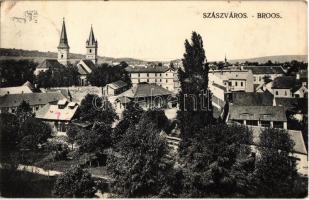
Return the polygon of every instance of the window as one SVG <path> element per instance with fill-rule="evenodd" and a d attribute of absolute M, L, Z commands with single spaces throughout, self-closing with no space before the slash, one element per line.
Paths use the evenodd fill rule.
<path fill-rule="evenodd" d="M 166 75 L 167 76 L 168 76 L 167 72 Z"/>
<path fill-rule="evenodd" d="M 247 120 L 246 123 L 246 125 L 254 126 L 258 126 L 258 121 L 256 120 Z"/>
<path fill-rule="evenodd" d="M 90 48 L 89 51 L 90 54 L 92 52 Z"/>
<path fill-rule="evenodd" d="M 162 77 L 162 74 L 160 72 L 160 77 Z"/>
<path fill-rule="evenodd" d="M 279 122 L 275 121 L 274 123 L 273 121 L 273 127 L 276 128 L 283 128 L 283 122 Z"/>
<path fill-rule="evenodd" d="M 261 76 L 259 76 L 259 81 L 261 81 Z"/>
<path fill-rule="evenodd" d="M 138 77 L 140 77 L 140 73 L 138 73 Z"/>
<path fill-rule="evenodd" d="M 236 86 L 238 86 L 238 82 L 236 80 L 235 85 Z"/>
<path fill-rule="evenodd" d="M 168 83 L 168 79 L 166 79 L 166 83 Z"/>
<path fill-rule="evenodd" d="M 149 73 L 147 73 L 147 77 L 149 77 Z"/>
<path fill-rule="evenodd" d="M 155 77 L 157 77 L 157 73 L 155 73 Z"/>
<path fill-rule="evenodd" d="M 149 79 L 147 79 L 147 84 L 149 81 Z"/>
<path fill-rule="evenodd" d="M 270 127 L 270 121 L 261 121 L 261 126 L 264 127 Z"/>
<path fill-rule="evenodd" d="M 61 58 L 63 58 L 63 54 L 61 54 Z"/>
<path fill-rule="evenodd" d="M 232 82 L 229 82 L 229 86 L 232 86 Z"/>
<path fill-rule="evenodd" d="M 256 77 L 254 77 L 254 82 L 256 82 Z"/>
<path fill-rule="evenodd" d="M 157 82 L 157 79 L 155 79 L 155 82 Z"/>
<path fill-rule="evenodd" d="M 277 95 L 279 95 L 277 90 L 275 93 Z"/>
<path fill-rule="evenodd" d="M 39 106 L 37 106 L 36 105 L 35 110 L 38 110 L 39 108 Z"/>
<path fill-rule="evenodd" d="M 162 79 L 160 79 L 160 82 L 162 82 Z"/>
<path fill-rule="evenodd" d="M 287 92 L 285 90 L 285 96 L 287 96 Z"/>
<path fill-rule="evenodd" d="M 241 86 L 243 86 L 243 82 L 241 82 Z"/>

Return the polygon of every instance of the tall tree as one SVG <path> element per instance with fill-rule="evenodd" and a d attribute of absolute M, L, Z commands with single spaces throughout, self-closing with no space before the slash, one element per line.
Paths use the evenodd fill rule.
<path fill-rule="evenodd" d="M 297 182 L 299 178 L 297 173 L 295 160 L 291 159 L 290 154 L 293 150 L 294 144 L 290 138 L 287 131 L 285 130 L 266 128 L 260 135 L 259 140 L 260 140 L 258 149 L 260 153 L 260 155 L 257 160 L 256 169 L 254 173 L 254 183 L 256 187 L 257 196 L 262 197 L 268 197 L 276 198 L 283 197 L 287 198 L 292 197 L 299 197 L 298 194 Z"/>
<path fill-rule="evenodd" d="M 18 144 L 17 135 L 19 128 L 19 124 L 18 119 L 15 115 L 8 113 L 1 113 L 0 116 L 0 142 L 1 154 L 6 154 L 6 152 L 9 152 L 15 149 L 17 144 Z"/>
<path fill-rule="evenodd" d="M 206 60 L 205 52 L 203 46 L 203 41 L 201 36 L 197 33 L 193 31 L 191 38 L 191 43 L 187 40 L 185 40 L 185 50 L 184 57 L 182 60 L 183 64 L 183 68 L 179 68 L 178 75 L 181 89 L 179 95 L 179 107 L 180 109 L 177 114 L 177 118 L 179 121 L 179 125 L 184 143 L 198 130 L 212 123 L 213 119 L 212 111 L 211 96 L 208 90 L 208 74 L 209 68 L 208 64 Z"/>
<path fill-rule="evenodd" d="M 21 104 L 17 107 L 16 116 L 18 117 L 20 125 L 21 124 L 23 124 L 25 120 L 29 118 L 30 117 L 34 117 L 34 113 L 33 115 L 32 110 L 30 106 L 27 102 L 23 100 Z"/>
<path fill-rule="evenodd" d="M 108 99 L 104 97 L 98 97 L 97 95 L 87 94 L 84 99 L 83 99 L 79 108 L 79 116 L 81 120 L 86 121 L 94 122 L 96 121 L 103 122 L 110 125 L 115 121 L 118 117 L 114 109 Z"/>
<path fill-rule="evenodd" d="M 115 193 L 125 197 L 149 197 L 158 196 L 164 192 L 162 190 L 166 191 L 165 183 L 170 182 L 168 179 L 170 177 L 169 174 L 172 169 L 173 164 L 171 163 L 164 157 L 167 152 L 167 146 L 163 139 L 160 136 L 160 131 L 154 123 L 148 118 L 144 114 L 141 118 L 140 122 L 135 126 L 131 126 L 126 132 L 123 139 L 119 144 L 120 156 L 114 157 L 111 158 L 108 163 L 108 167 L 115 181 L 112 186 L 112 189 Z"/>
<path fill-rule="evenodd" d="M 56 197 L 77 198 L 89 198 L 94 197 L 96 191 L 95 184 L 95 183 L 90 173 L 84 170 L 79 166 L 75 167 L 73 167 L 66 171 L 65 172 L 64 174 L 59 176 L 56 181 L 54 187 L 54 194 Z"/>

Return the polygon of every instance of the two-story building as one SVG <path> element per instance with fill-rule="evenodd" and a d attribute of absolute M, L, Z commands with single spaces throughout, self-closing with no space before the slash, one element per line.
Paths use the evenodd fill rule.
<path fill-rule="evenodd" d="M 155 84 L 173 92 L 175 91 L 175 85 L 174 81 L 175 77 L 178 74 L 175 74 L 173 69 L 166 65 L 161 66 L 153 65 L 131 65 L 126 68 L 126 70 L 130 76 L 132 84 L 133 87 L 137 85 L 139 83 L 143 83 L 143 82 L 151 84 Z"/>
<path fill-rule="evenodd" d="M 62 93 L 57 91 L 57 92 L 36 93 L 13 94 L 8 94 L 0 97 L 0 113 L 4 112 L 15 113 L 17 109 L 18 106 L 24 101 L 28 103 L 33 112 L 34 113 L 35 113 L 41 108 L 47 104 L 52 102 L 56 102 L 63 99 L 67 99 L 66 98 Z"/>
<path fill-rule="evenodd" d="M 243 69 L 251 70 L 253 75 L 253 84 L 255 85 L 259 85 L 263 83 L 268 79 L 273 80 L 278 77 L 286 75 L 282 67 L 280 66 L 247 66 Z"/>
<path fill-rule="evenodd" d="M 301 80 L 298 76 L 284 76 L 275 78 L 272 84 L 272 91 L 276 99 L 278 97 L 291 98 L 302 98 L 306 96 L 308 92 L 307 86 L 306 88 L 307 83 L 305 80 Z"/>
<path fill-rule="evenodd" d="M 228 97 L 230 93 L 239 91 L 246 92 L 252 92 L 254 91 L 253 84 L 253 75 L 251 71 L 249 70 L 242 70 L 233 69 L 229 70 L 210 70 L 208 75 L 209 79 L 209 88 L 211 91 L 213 95 L 212 100 L 213 105 L 218 108 L 222 108 L 225 104 L 226 100 Z"/>

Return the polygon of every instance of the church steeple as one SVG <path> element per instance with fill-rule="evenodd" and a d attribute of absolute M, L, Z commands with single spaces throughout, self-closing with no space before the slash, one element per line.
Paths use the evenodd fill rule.
<path fill-rule="evenodd" d="M 95 65 L 97 62 L 97 53 L 98 43 L 95 39 L 93 29 L 91 24 L 91 28 L 88 40 L 86 42 L 86 59 L 89 60 L 91 60 Z"/>
<path fill-rule="evenodd" d="M 62 29 L 61 31 L 59 44 L 57 48 L 58 48 L 58 60 L 61 64 L 66 65 L 68 64 L 69 55 L 69 51 L 70 47 L 69 48 L 68 41 L 66 32 L 66 28 L 64 18 L 63 19 Z"/>

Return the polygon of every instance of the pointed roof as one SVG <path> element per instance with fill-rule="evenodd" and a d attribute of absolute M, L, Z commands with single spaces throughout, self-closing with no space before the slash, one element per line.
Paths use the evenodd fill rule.
<path fill-rule="evenodd" d="M 59 48 L 69 48 L 67 36 L 66 31 L 65 22 L 63 17 L 62 31 L 61 29 L 60 41 L 58 47 Z"/>
<path fill-rule="evenodd" d="M 87 45 L 96 45 L 97 40 L 96 42 L 93 31 L 92 25 L 91 24 L 91 28 L 89 37 L 87 41 Z"/>

